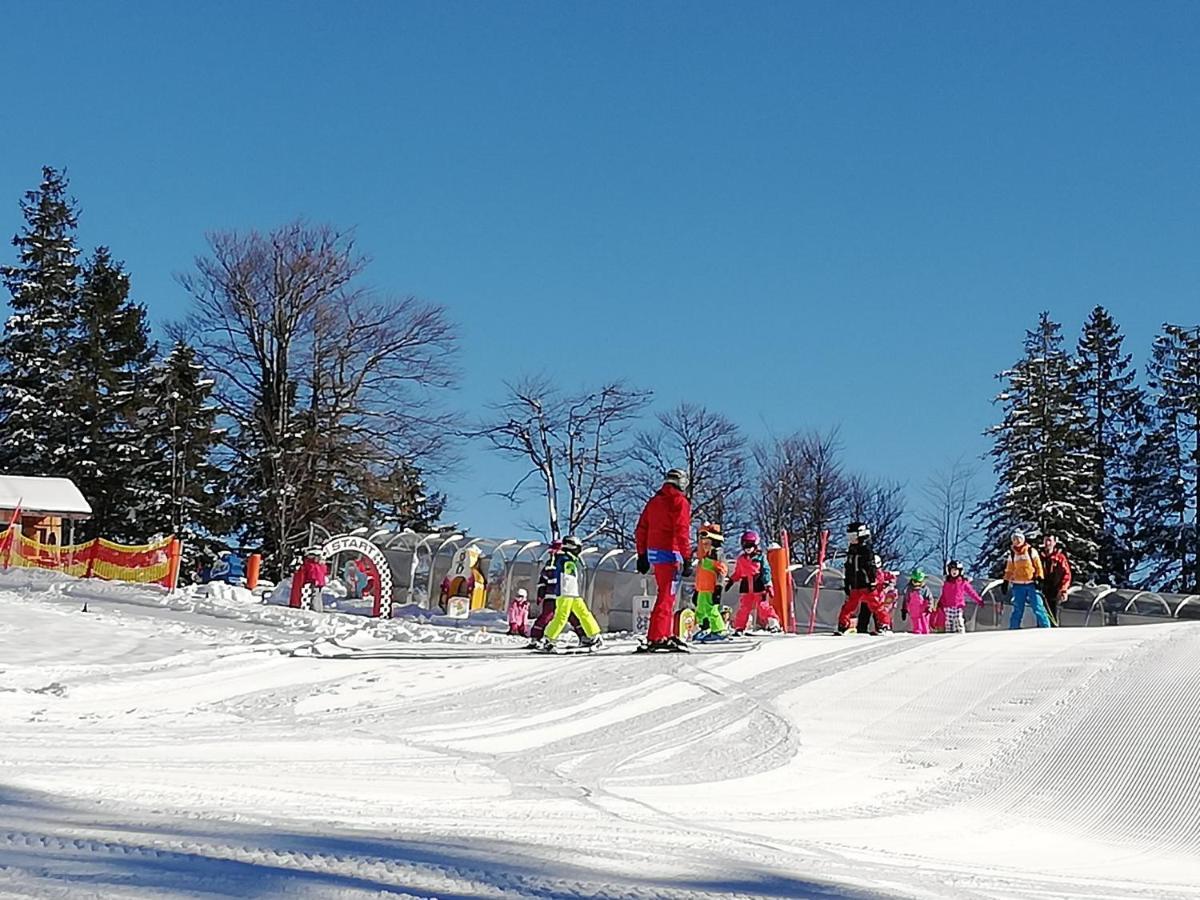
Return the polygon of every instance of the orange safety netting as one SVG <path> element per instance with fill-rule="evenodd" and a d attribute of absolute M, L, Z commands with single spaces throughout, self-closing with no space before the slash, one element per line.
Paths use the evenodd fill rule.
<path fill-rule="evenodd" d="M 73 545 L 44 544 L 9 529 L 0 536 L 0 565 L 7 567 L 41 568 L 58 571 L 78 577 L 90 577 L 139 583 L 155 583 L 171 587 L 171 546 L 173 539 L 169 537 L 150 544 L 135 546 L 122 545 L 100 538 Z"/>

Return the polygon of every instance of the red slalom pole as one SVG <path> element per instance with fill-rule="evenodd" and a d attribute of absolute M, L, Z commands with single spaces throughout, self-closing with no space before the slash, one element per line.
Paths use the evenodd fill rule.
<path fill-rule="evenodd" d="M 826 555 L 829 533 L 826 529 L 821 534 L 817 568 L 814 580 L 813 594 L 808 631 L 809 635 L 813 634 L 815 627 L 815 620 L 819 599 L 821 582 L 823 573 L 823 567 Z"/>

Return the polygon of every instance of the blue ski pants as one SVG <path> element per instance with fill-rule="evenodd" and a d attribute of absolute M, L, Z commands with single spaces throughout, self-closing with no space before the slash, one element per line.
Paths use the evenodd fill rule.
<path fill-rule="evenodd" d="M 1025 610 L 1027 604 L 1032 606 L 1037 627 L 1042 628 L 1050 628 L 1051 624 L 1042 598 L 1035 585 L 1031 583 L 1025 584 L 1012 584 L 1013 608 L 1009 625 L 1010 629 L 1018 629 L 1022 627 Z"/>

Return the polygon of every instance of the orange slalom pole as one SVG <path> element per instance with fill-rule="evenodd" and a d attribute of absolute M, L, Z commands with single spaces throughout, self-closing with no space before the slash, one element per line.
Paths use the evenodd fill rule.
<path fill-rule="evenodd" d="M 788 563 L 787 552 L 782 546 L 767 551 L 768 563 L 770 567 L 775 590 L 771 599 L 771 603 L 777 615 L 782 629 L 786 631 L 788 622 L 787 609 L 787 593 Z"/>
<path fill-rule="evenodd" d="M 176 588 L 178 579 L 181 557 L 181 542 L 177 537 L 173 537 L 169 546 L 168 555 L 168 574 L 167 578 L 169 591 L 174 592 Z"/>
<path fill-rule="evenodd" d="M 783 586 L 786 591 L 784 602 L 784 608 L 786 613 L 787 621 L 784 627 L 790 633 L 796 633 L 797 629 L 796 620 L 796 613 L 794 601 L 794 583 L 791 572 L 790 536 L 785 528 L 781 534 L 784 557 L 784 569 Z"/>
<path fill-rule="evenodd" d="M 257 585 L 259 578 L 262 558 L 260 553 L 253 553 L 248 557 L 246 571 L 246 585 L 249 590 L 254 590 Z"/>

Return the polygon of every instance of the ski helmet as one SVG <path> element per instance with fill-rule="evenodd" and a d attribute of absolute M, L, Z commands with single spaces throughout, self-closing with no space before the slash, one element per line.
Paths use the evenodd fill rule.
<path fill-rule="evenodd" d="M 1012 542 L 1018 544 L 1025 543 L 1026 539 L 1025 535 L 1022 531 L 1018 530 L 1014 531 L 1011 537 Z"/>
<path fill-rule="evenodd" d="M 714 545 L 721 545 L 723 542 L 723 537 L 720 525 L 714 524 L 705 524 L 701 526 L 699 534 L 700 538 L 709 540 Z"/>
<path fill-rule="evenodd" d="M 665 473 L 664 480 L 664 484 L 670 484 L 682 490 L 686 490 L 689 482 L 689 478 L 687 472 L 680 468 L 672 468 Z"/>
<path fill-rule="evenodd" d="M 957 560 L 953 559 L 946 564 L 946 571 L 948 575 L 952 570 L 957 570 L 961 573 L 963 570 L 962 564 Z"/>
<path fill-rule="evenodd" d="M 865 523 L 859 522 L 851 522 L 847 527 L 847 534 L 860 540 L 870 537 L 870 529 Z"/>
<path fill-rule="evenodd" d="M 560 538 L 552 541 L 548 545 L 548 550 L 552 553 L 557 553 L 563 549 L 563 542 Z"/>
<path fill-rule="evenodd" d="M 910 574 L 909 579 L 911 584 L 923 584 L 926 576 L 922 569 L 916 567 Z"/>
<path fill-rule="evenodd" d="M 754 547 L 758 546 L 760 539 L 759 535 L 756 531 L 748 530 L 741 535 L 741 543 L 743 547 Z"/>
<path fill-rule="evenodd" d="M 578 554 L 582 549 L 582 544 L 579 538 L 574 535 L 570 535 L 562 540 L 562 549 L 567 552 L 573 554 Z"/>

